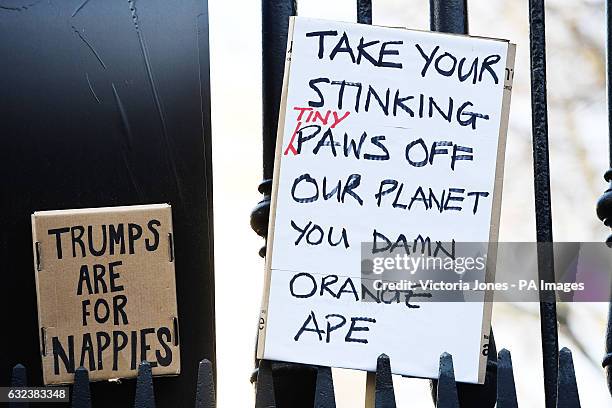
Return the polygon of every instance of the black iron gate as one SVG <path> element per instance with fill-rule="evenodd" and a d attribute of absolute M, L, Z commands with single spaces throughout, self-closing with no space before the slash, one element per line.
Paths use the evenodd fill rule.
<path fill-rule="evenodd" d="M 252 213 L 252 228 L 263 237 L 267 235 L 275 141 L 289 16 L 296 14 L 297 6 L 295 0 L 262 0 L 263 56 L 263 180 L 258 189 L 264 197 Z M 529 10 L 532 87 L 532 118 L 537 241 L 552 242 L 552 226 L 548 148 L 544 0 L 531 0 Z M 252 379 L 256 384 L 256 407 L 335 407 L 333 381 L 330 368 L 266 361 L 259 361 Z M 505 408 L 518 407 L 510 354 L 507 350 L 496 351 L 495 343 L 491 332 L 485 385 L 455 384 L 451 356 L 445 353 L 440 358 L 440 380 L 432 383 L 432 395 L 437 407 L 492 407 Z M 552 293 L 542 292 L 540 307 L 546 408 L 580 406 L 571 353 L 568 349 L 559 350 L 555 299 Z M 214 407 L 213 365 L 204 360 L 199 366 L 197 382 L 194 375 L 182 382 L 181 389 L 166 386 L 164 379 L 154 380 L 160 405 L 188 406 L 192 404 L 194 394 L 196 408 Z M 467 0 L 430 0 L 430 21 L 432 30 L 457 33 L 468 33 Z M 155 406 L 153 381 L 148 363 L 142 363 L 135 391 L 131 385 L 121 390 L 122 404 L 150 408 Z M 382 355 L 378 361 L 373 398 L 376 407 L 395 407 L 395 402 L 388 357 Z M 78 369 L 72 392 L 72 407 L 89 408 L 92 400 L 86 370 Z M 611 185 L 597 204 L 597 215 L 608 226 L 612 226 L 612 168 L 604 176 Z M 612 126 L 612 12 L 608 6 L 608 104 L 611 136 Z M 540 278 L 549 282 L 554 280 L 551 246 L 542 246 L 538 258 Z M 603 365 L 607 372 L 607 380 L 612 393 L 612 306 Z M 197 338 L 207 339 L 201 345 L 214 362 L 213 343 L 214 325 L 209 321 L 204 332 L 197 331 Z M 372 23 L 372 0 L 357 0 L 358 22 Z M 13 369 L 12 385 L 28 385 L 24 366 L 18 365 Z M 5 258 L 18 245 L 28 241 L 24 236 L 9 246 L 8 235 L 3 234 L 1 246 Z M 9 218 L 28 210 L 32 207 L 17 201 L 7 204 Z M 15 192 L 23 192 L 25 201 L 30 193 L 27 187 L 8 184 L 4 197 L 15 197 Z M 197 197 L 183 196 L 185 206 L 189 208 L 205 208 L 206 202 Z M 28 363 L 37 375 L 38 355 L 23 353 L 16 357 Z M 5 132 L 9 137 L 32 136 L 16 123 Z M 190 367 L 195 374 L 196 361 L 202 356 L 194 353 L 184 356 L 183 367 Z M 203 307 L 183 319 L 203 319 L 199 312 L 209 312 L 201 297 L 196 303 Z M 13 23 L 0 27 L 0 33 L 15 35 L 20 24 Z M 199 247 L 204 246 L 210 254 L 212 240 L 191 235 Z M 208 180 L 210 165 L 210 149 L 205 145 L 204 178 Z M 95 198 L 108 197 L 103 192 L 81 199 L 77 203 L 95 203 Z M 20 168 L 14 160 L 5 162 L 5 175 Z M 117 119 L 121 125 L 118 132 L 126 132 L 126 118 L 119 112 Z M 110 397 L 109 392 L 93 396 L 97 403 Z M 207 104 L 208 87 L 204 84 L 204 98 L 194 102 Z M 34 315 L 31 310 L 22 310 L 18 316 L 26 316 L 28 320 Z M 88 2 L 84 1 L 70 13 L 78 14 Z M 16 13 L 28 10 L 31 5 L 7 10 Z M 16 284 L 27 288 L 27 278 L 16 279 Z M 212 296 L 212 278 L 203 283 Z M 23 118 L 7 105 L 6 110 L 17 118 Z M 200 255 L 185 253 L 184 260 L 194 256 L 200 263 Z M 177 185 L 171 184 L 168 190 L 182 193 Z M 204 41 L 199 44 L 203 55 L 208 53 Z M 99 99 L 86 76 L 87 82 L 95 100 Z M 158 199 L 157 195 L 145 195 L 140 200 Z M 202 125 L 205 132 L 210 129 L 206 116 Z M 10 296 L 5 296 L 5 308 L 11 307 Z M 98 54 L 94 63 L 106 67 Z M 24 89 L 14 85 L 14 97 Z M 28 333 L 34 323 L 22 323 Z M 197 32 L 204 36 L 206 29 L 200 25 Z M 0 15 L 0 21 L 9 21 L 7 15 Z M 115 90 L 109 97 L 115 95 L 114 106 L 118 107 Z M 8 264 L 16 269 L 27 266 Z M 192 390 L 186 394 L 178 395 L 187 388 Z M 612 142 L 611 138 L 610 161 L 612 166 Z M 127 198 L 114 197 L 120 203 Z M 192 285 L 194 281 L 186 280 L 185 285 Z M 8 226 L 16 222 L 7 218 Z M 210 226 L 207 216 L 204 225 Z M 607 241 L 612 245 L 612 234 Z"/>

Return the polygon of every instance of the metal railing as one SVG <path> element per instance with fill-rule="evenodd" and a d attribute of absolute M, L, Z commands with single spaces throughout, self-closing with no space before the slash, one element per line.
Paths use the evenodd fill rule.
<path fill-rule="evenodd" d="M 297 14 L 297 5 L 295 0 L 262 0 L 263 112 L 263 180 L 258 188 L 264 197 L 252 212 L 251 225 L 260 236 L 266 238 L 271 193 L 274 153 L 289 17 Z M 529 6 L 534 174 L 537 242 L 552 242 L 552 226 L 546 91 L 545 16 L 544 0 L 530 0 Z M 331 368 L 262 360 L 256 362 L 256 369 L 251 381 L 255 383 L 256 408 L 293 407 L 335 408 L 336 400 Z M 492 331 L 489 341 L 486 379 L 483 385 L 455 383 L 452 355 L 445 353 L 440 357 L 439 379 L 432 382 L 432 398 L 436 407 L 483 407 L 514 408 L 518 406 L 510 351 L 502 349 L 498 354 Z M 543 291 L 540 295 L 540 313 L 543 359 L 545 408 L 558 408 L 581 407 L 571 352 L 566 347 L 559 351 L 555 294 Z M 430 22 L 432 30 L 454 33 L 468 33 L 467 0 L 430 0 Z M 389 357 L 381 355 L 378 359 L 374 385 L 371 393 L 372 405 L 378 408 L 396 407 Z M 195 408 L 210 408 L 215 406 L 215 391 L 212 364 L 204 359 L 199 365 L 194 404 Z M 140 408 L 155 408 L 154 381 L 149 363 L 141 362 L 135 387 L 133 406 Z M 88 408 L 92 406 L 88 371 L 80 367 L 75 374 L 75 381 L 72 387 L 71 408 Z M 605 174 L 605 180 L 611 184 L 597 204 L 597 214 L 607 227 L 612 227 L 612 136 L 610 140 L 610 168 Z M 608 33 L 607 56 L 609 133 L 612 134 L 612 12 L 610 8 L 612 0 L 607 0 L 607 23 Z M 552 246 L 541 245 L 538 254 L 539 279 L 549 282 L 554 281 L 553 269 Z M 602 364 L 607 373 L 607 382 L 612 394 L 612 302 L 606 336 L 606 354 Z M 372 24 L 372 0 L 357 0 L 357 21 L 366 24 Z M 26 367 L 17 364 L 12 371 L 11 386 L 28 386 Z M 11 403 L 10 408 L 27 407 L 28 403 Z M 606 241 L 612 247 L 612 234 Z"/>
<path fill-rule="evenodd" d="M 196 392 L 194 404 L 195 408 L 212 408 L 216 407 L 214 380 L 213 368 L 211 362 L 205 359 L 199 362 L 197 382 L 195 385 Z M 156 408 L 153 380 L 151 365 L 144 360 L 139 366 L 135 389 L 133 405 L 134 408 Z M 85 368 L 81 367 L 75 370 L 74 382 L 71 387 L 70 408 L 92 408 L 92 402 L 88 372 Z M 13 369 L 11 381 L 11 387 L 26 387 L 28 384 L 26 367 L 18 363 Z M 29 404 L 25 402 L 13 402 L 9 404 L 9 408 L 28 408 Z"/>
<path fill-rule="evenodd" d="M 267 232 L 277 123 L 289 16 L 297 15 L 297 4 L 295 0 L 263 0 L 262 5 L 263 111 L 263 180 L 258 189 L 264 196 L 253 212 L 251 222 L 253 229 L 265 239 Z M 537 243 L 553 243 L 549 163 L 545 28 L 545 0 L 529 0 L 532 124 L 536 231 Z M 256 385 L 256 407 L 335 407 L 333 384 L 330 368 L 268 361 L 257 361 L 252 380 Z M 510 352 L 504 349 L 497 354 L 493 334 L 491 332 L 485 384 L 481 385 L 455 383 L 451 356 L 445 353 L 440 359 L 440 379 L 432 382 L 432 397 L 437 407 L 518 407 Z M 540 296 L 540 315 L 544 379 L 545 408 L 566 407 L 580 407 L 571 352 L 566 348 L 559 350 L 557 314 L 554 291 L 541 291 Z M 435 31 L 468 34 L 468 13 L 467 0 L 430 0 L 430 28 Z M 378 361 L 373 399 L 375 407 L 395 407 L 394 392 L 390 374 L 388 357 L 382 355 Z M 610 186 L 598 203 L 598 215 L 608 227 L 612 227 L 612 138 L 610 138 L 610 167 L 605 176 Z M 546 282 L 554 282 L 553 245 L 538 245 L 538 267 L 539 279 Z M 608 102 L 610 130 L 612 136 L 612 73 L 612 20 L 610 8 L 611 0 L 607 0 L 608 30 Z M 602 365 L 607 371 L 608 385 L 612 394 L 612 306 L 611 302 L 605 357 Z M 372 24 L 372 0 L 357 0 L 357 22 L 365 24 Z M 612 247 L 612 235 L 607 239 Z M 263 247 L 259 255 L 265 256 Z"/>

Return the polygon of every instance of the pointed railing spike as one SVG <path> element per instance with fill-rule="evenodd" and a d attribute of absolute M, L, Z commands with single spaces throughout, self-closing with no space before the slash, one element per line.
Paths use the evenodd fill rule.
<path fill-rule="evenodd" d="M 25 387 L 28 385 L 27 376 L 27 370 L 22 364 L 18 364 L 13 367 L 11 379 L 11 387 Z M 9 408 L 28 408 L 29 404 L 25 402 L 9 402 Z"/>
<path fill-rule="evenodd" d="M 71 408 L 91 408 L 91 401 L 89 381 L 88 370 L 83 367 L 79 367 L 75 372 L 73 388 L 72 389 L 72 399 Z"/>
<path fill-rule="evenodd" d="M 497 352 L 492 327 L 488 338 L 487 357 L 485 380 L 483 384 L 458 383 L 456 384 L 459 403 L 461 407 L 470 407 L 477 406 L 480 408 L 491 408 L 495 407 L 497 394 Z M 437 380 L 431 380 L 431 393 L 434 404 L 436 404 L 437 398 Z"/>
<path fill-rule="evenodd" d="M 261 360 L 259 366 L 257 375 L 255 408 L 276 408 L 273 379 L 270 361 L 266 360 Z"/>
<path fill-rule="evenodd" d="M 511 354 L 507 349 L 502 349 L 499 353 L 497 367 L 498 370 L 497 375 L 497 408 L 518 408 L 512 362 Z"/>
<path fill-rule="evenodd" d="M 389 357 L 385 354 L 381 354 L 377 360 L 376 380 L 375 389 L 375 408 L 396 408 L 396 403 L 392 379 L 390 361 Z"/>
<path fill-rule="evenodd" d="M 147 361 L 142 361 L 139 367 L 137 379 L 134 408 L 155 408 L 155 401 L 153 384 L 151 366 Z"/>
<path fill-rule="evenodd" d="M 459 408 L 459 405 L 457 391 L 455 380 L 452 356 L 448 353 L 444 352 L 440 357 L 439 375 L 437 389 L 436 408 Z"/>
<path fill-rule="evenodd" d="M 22 364 L 18 364 L 13 367 L 11 381 L 11 387 L 23 387 L 27 386 L 27 370 Z"/>
<path fill-rule="evenodd" d="M 557 408 L 581 408 L 573 362 L 572 353 L 568 348 L 564 347 L 559 354 L 559 369 L 557 395 Z"/>
<path fill-rule="evenodd" d="M 316 387 L 314 408 L 336 408 L 332 371 L 330 367 L 320 366 L 317 369 Z"/>
<path fill-rule="evenodd" d="M 214 408 L 216 405 L 216 401 L 213 375 L 212 364 L 208 359 L 203 359 L 199 364 L 196 394 L 195 408 Z"/>

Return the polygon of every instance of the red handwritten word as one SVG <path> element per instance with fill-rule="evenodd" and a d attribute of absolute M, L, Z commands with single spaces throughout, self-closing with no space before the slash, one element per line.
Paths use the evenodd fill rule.
<path fill-rule="evenodd" d="M 303 123 L 307 123 L 314 124 L 319 122 L 326 127 L 331 122 L 330 128 L 334 128 L 350 115 L 350 111 L 347 111 L 343 114 L 332 110 L 328 110 L 324 113 L 309 107 L 294 107 L 293 109 L 299 112 L 297 119 L 297 124 L 287 147 L 284 152 L 284 155 L 288 155 L 290 151 L 294 155 L 298 155 L 298 152 L 294 145 L 298 133 L 300 133 Z"/>

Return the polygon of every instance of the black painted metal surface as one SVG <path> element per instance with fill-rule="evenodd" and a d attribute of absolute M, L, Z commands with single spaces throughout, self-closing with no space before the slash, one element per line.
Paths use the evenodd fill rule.
<path fill-rule="evenodd" d="M 257 375 L 256 387 L 255 404 L 255 408 L 276 408 L 274 384 L 270 362 L 266 360 L 262 360 L 259 364 Z M 296 387 L 300 385 L 297 383 Z"/>
<path fill-rule="evenodd" d="M 331 367 L 318 366 L 317 369 L 317 375 L 315 397 L 314 408 L 336 408 L 334 386 Z"/>
<path fill-rule="evenodd" d="M 518 408 L 515 384 L 511 357 L 511 353 L 507 349 L 502 349 L 499 353 L 498 357 L 497 388 L 497 408 Z"/>
<path fill-rule="evenodd" d="M 136 383 L 130 385 L 135 386 L 135 392 L 131 393 L 135 396 L 128 406 L 136 408 L 155 408 L 160 406 L 155 403 L 154 382 L 161 380 L 152 376 L 151 365 L 147 362 L 142 362 L 139 367 Z M 216 407 L 215 395 L 214 374 L 212 363 L 204 358 L 199 364 L 199 372 L 196 387 L 195 408 L 212 408 Z M 75 380 L 71 387 L 72 391 L 70 399 L 70 408 L 91 408 L 92 404 L 88 371 L 81 366 L 75 372 Z M 14 387 L 25 387 L 29 385 L 27 379 L 25 366 L 19 364 L 14 367 L 10 384 Z M 9 408 L 28 408 L 28 403 L 16 402 L 9 404 Z M 45 407 L 50 406 L 57 406 L 66 407 L 68 403 L 44 403 Z M 270 392 L 274 393 L 272 387 L 268 387 Z M 273 403 L 265 407 L 274 407 Z M 262 381 L 263 385 L 267 381 Z"/>
<path fill-rule="evenodd" d="M 557 408 L 581 408 L 573 362 L 572 353 L 568 348 L 565 347 L 560 350 L 559 359 L 559 370 L 558 389 L 557 396 L 558 400 L 557 404 Z"/>
<path fill-rule="evenodd" d="M 10 385 L 13 387 L 24 387 L 28 385 L 27 372 L 26 368 L 22 364 L 18 364 L 13 367 Z M 9 408 L 28 408 L 30 403 L 25 402 L 9 402 Z"/>
<path fill-rule="evenodd" d="M 438 31 L 450 33 L 465 34 L 469 32 L 468 23 L 468 19 L 467 0 L 430 0 L 430 29 L 433 31 Z"/>
<path fill-rule="evenodd" d="M 607 170 L 604 177 L 609 186 L 597 203 L 597 214 L 600 220 L 602 220 L 606 226 L 612 227 L 612 0 L 606 0 L 606 20 L 607 38 L 606 51 L 607 63 L 606 67 L 607 81 L 607 103 L 608 113 L 609 163 L 610 169 Z M 602 363 L 606 373 L 608 388 L 612 396 L 612 298 L 609 305 L 608 320 L 605 345 L 605 354 Z M 609 247 L 612 247 L 612 235 L 609 235 L 606 240 Z"/>
<path fill-rule="evenodd" d="M 440 357 L 439 374 L 436 403 L 436 408 L 459 408 L 459 403 L 454 373 L 453 361 L 452 356 L 448 353 L 443 353 Z"/>
<path fill-rule="evenodd" d="M 375 387 L 375 408 L 396 408 L 396 403 L 391 372 L 390 359 L 386 354 L 382 354 L 377 358 L 377 363 Z"/>
<path fill-rule="evenodd" d="M 538 243 L 538 266 L 539 280 L 547 282 L 554 282 L 552 217 L 551 208 L 549 160 L 546 71 L 545 14 L 544 0 L 529 0 L 531 72 L 532 134 L 533 142 L 534 182 L 536 221 L 536 235 Z M 550 291 L 540 291 L 540 316 L 542 343 L 544 376 L 544 384 L 546 408 L 555 408 L 556 402 L 558 359 L 558 333 L 555 294 Z"/>
<path fill-rule="evenodd" d="M 372 0 L 357 0 L 357 22 L 363 24 L 372 24 Z"/>
<path fill-rule="evenodd" d="M 262 2 L 262 110 L 263 114 L 262 121 L 263 147 L 263 179 L 258 189 L 264 196 L 254 209 L 251 215 L 251 226 L 256 233 L 265 238 L 267 237 L 270 200 L 274 162 L 274 157 L 280 102 L 284 72 L 284 63 L 286 52 L 289 17 L 297 14 L 297 5 L 296 0 L 268 0 Z M 265 256 L 265 247 L 260 250 L 260 256 Z"/>
<path fill-rule="evenodd" d="M 148 362 L 144 361 L 139 366 L 134 404 L 134 408 L 156 408 L 151 366 Z"/>
<path fill-rule="evenodd" d="M 605 369 L 608 389 L 612 396 L 612 300 L 609 307 L 607 328 L 606 332 L 605 351 L 605 355 L 602 364 L 603 368 Z"/>
<path fill-rule="evenodd" d="M 271 0 L 262 2 L 262 88 L 263 116 L 262 120 L 263 132 L 263 180 L 258 189 L 264 196 L 254 209 L 251 215 L 251 225 L 257 234 L 267 238 L 269 213 L 277 129 L 287 43 L 289 17 L 297 14 L 297 4 L 295 0 Z M 286 363 L 275 363 L 271 365 L 274 382 L 273 390 L 276 394 L 275 398 L 279 406 L 306 407 L 311 408 L 314 402 L 316 378 L 316 371 L 315 367 Z M 265 246 L 260 251 L 261 256 L 265 256 Z M 257 384 L 258 391 L 261 385 Z"/>
<path fill-rule="evenodd" d="M 11 335 L 5 337 L 4 350 L 10 350 L 0 361 L 0 385 L 5 385 L 12 366 L 20 361 L 29 368 L 31 385 L 41 385 L 41 376 L 35 288 L 31 244 L 30 214 L 36 210 L 157 203 L 172 203 L 175 239 L 177 295 L 180 321 L 182 369 L 181 376 L 156 379 L 157 407 L 191 406 L 194 400 L 198 361 L 205 357 L 214 361 L 214 297 L 212 227 L 212 192 L 207 4 L 205 0 L 169 1 L 45 1 L 3 0 L 0 12 L 0 53 L 3 63 L 0 78 L 0 122 L 1 158 L 0 249 L 3 283 L 0 287 L 1 308 L 12 312 L 2 314 L 2 327 L 11 327 Z M 126 380 L 120 385 L 102 382 L 91 385 L 93 405 L 97 407 L 119 407 L 132 405 L 134 380 Z"/>
<path fill-rule="evenodd" d="M 91 399 L 89 383 L 89 377 L 88 372 L 84 367 L 79 367 L 75 373 L 74 383 L 72 388 L 71 403 L 71 408 L 91 408 Z"/>
<path fill-rule="evenodd" d="M 214 408 L 216 405 L 216 397 L 214 383 L 213 367 L 211 362 L 205 359 L 199 363 L 198 376 L 196 392 L 195 408 Z"/>
<path fill-rule="evenodd" d="M 497 399 L 498 370 L 497 351 L 492 329 L 490 330 L 489 343 L 487 350 L 487 358 L 485 380 L 483 384 L 456 383 L 457 391 L 460 406 L 465 407 L 477 406 L 483 408 L 494 407 Z M 431 390 L 434 403 L 437 403 L 437 381 L 431 380 Z"/>

